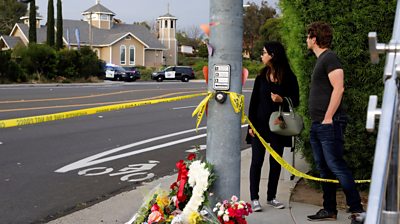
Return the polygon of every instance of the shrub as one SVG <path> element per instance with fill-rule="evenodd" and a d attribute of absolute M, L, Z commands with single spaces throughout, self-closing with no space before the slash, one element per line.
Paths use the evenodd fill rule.
<path fill-rule="evenodd" d="M 20 46 L 15 48 L 13 52 L 13 56 L 19 60 L 22 68 L 26 73 L 30 75 L 37 74 L 39 81 L 43 78 L 46 79 L 53 79 L 56 75 L 56 62 L 57 58 L 55 50 L 47 45 L 41 44 L 33 44 L 28 44 L 28 47 Z"/>
<path fill-rule="evenodd" d="M 70 79 L 78 78 L 79 76 L 80 57 L 80 55 L 78 51 L 74 50 L 63 49 L 58 52 L 57 57 L 57 75 L 63 77 Z"/>
<path fill-rule="evenodd" d="M 12 52 L 13 51 L 10 50 L 6 51 L 0 51 L 0 83 L 15 82 L 24 82 L 27 80 L 26 76 L 21 68 L 11 57 Z"/>
<path fill-rule="evenodd" d="M 88 77 L 92 76 L 96 76 L 102 72 L 103 70 L 102 61 L 98 59 L 96 53 L 92 51 L 93 50 L 88 47 L 82 47 L 79 52 L 80 52 L 80 61 L 79 66 L 80 64 L 79 71 L 79 76 L 87 79 Z"/>

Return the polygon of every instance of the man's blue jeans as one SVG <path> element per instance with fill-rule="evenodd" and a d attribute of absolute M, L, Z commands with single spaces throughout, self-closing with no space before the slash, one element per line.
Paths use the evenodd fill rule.
<path fill-rule="evenodd" d="M 346 196 L 346 200 L 351 212 L 359 212 L 363 211 L 360 196 L 355 184 L 354 179 L 343 157 L 344 143 L 344 132 L 346 127 L 347 121 L 346 117 L 338 115 L 333 118 L 333 124 L 321 124 L 321 122 L 313 122 L 311 127 L 310 136 L 310 141 L 313 152 L 313 156 L 320 174 L 321 178 L 332 179 L 338 179 Z M 323 203 L 324 209 L 333 212 L 337 212 L 336 207 L 336 184 L 323 182 L 322 185 L 324 202 Z"/>

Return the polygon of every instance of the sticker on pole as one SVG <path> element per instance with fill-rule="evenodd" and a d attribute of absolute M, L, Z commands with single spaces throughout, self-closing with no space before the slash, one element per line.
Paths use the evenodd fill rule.
<path fill-rule="evenodd" d="M 230 89 L 230 65 L 214 65 L 213 70 L 214 75 L 213 79 L 214 81 L 213 86 L 214 90 L 224 90 L 226 91 Z"/>

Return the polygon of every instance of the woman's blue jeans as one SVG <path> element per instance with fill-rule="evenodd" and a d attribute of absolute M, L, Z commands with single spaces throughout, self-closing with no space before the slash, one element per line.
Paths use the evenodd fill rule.
<path fill-rule="evenodd" d="M 321 122 L 313 122 L 311 127 L 310 136 L 310 141 L 313 152 L 313 156 L 320 174 L 320 178 L 331 179 L 338 179 L 340 184 L 341 185 L 346 196 L 346 200 L 351 212 L 359 212 L 363 211 L 360 196 L 355 184 L 354 179 L 343 157 L 344 143 L 344 133 L 347 123 L 346 117 L 338 115 L 334 117 L 332 124 L 321 124 Z M 333 212 L 337 212 L 336 207 L 336 184 L 330 183 L 322 182 L 323 196 L 324 201 L 323 203 L 324 209 Z"/>

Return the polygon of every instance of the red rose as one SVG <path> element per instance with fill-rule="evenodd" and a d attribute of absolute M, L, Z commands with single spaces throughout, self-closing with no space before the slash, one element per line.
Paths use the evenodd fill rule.
<path fill-rule="evenodd" d="M 231 207 L 227 209 L 229 214 L 229 217 L 235 217 L 236 215 L 236 210 L 233 208 Z"/>
<path fill-rule="evenodd" d="M 191 161 L 196 158 L 196 154 L 194 153 L 190 153 L 187 158 L 190 162 Z"/>
<path fill-rule="evenodd" d="M 151 210 L 152 212 L 157 211 L 159 211 L 160 207 L 156 204 L 154 204 L 151 208 Z"/>

